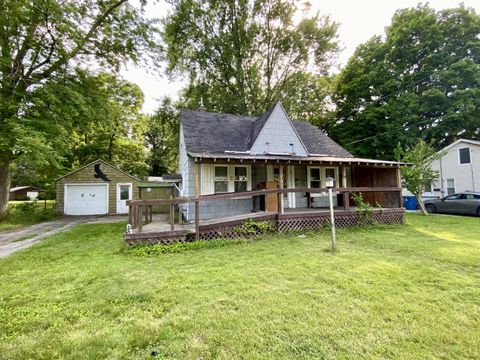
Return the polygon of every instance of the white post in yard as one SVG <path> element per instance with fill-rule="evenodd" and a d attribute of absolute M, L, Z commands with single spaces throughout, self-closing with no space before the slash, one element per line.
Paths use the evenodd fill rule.
<path fill-rule="evenodd" d="M 332 177 L 328 176 L 325 180 L 329 195 L 330 218 L 331 222 L 331 232 L 332 250 L 335 251 L 336 249 L 336 233 L 334 215 L 333 204 L 332 193 L 332 189 L 334 185 L 334 180 Z"/>

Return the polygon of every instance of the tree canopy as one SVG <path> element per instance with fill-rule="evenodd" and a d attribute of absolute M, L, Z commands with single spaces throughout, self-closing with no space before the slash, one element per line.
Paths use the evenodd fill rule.
<path fill-rule="evenodd" d="M 413 145 L 422 138 L 428 141 L 434 140 L 439 147 L 446 145 L 459 136 L 473 138 L 480 136 L 480 36 L 480 17 L 474 10 L 463 7 L 436 11 L 425 5 L 420 5 L 416 8 L 397 10 L 384 36 L 376 36 L 358 48 L 346 67 L 339 76 L 333 96 L 336 107 L 336 119 L 330 127 L 330 134 L 349 150 L 359 156 L 393 158 L 393 145 L 399 141 L 405 146 Z"/>
<path fill-rule="evenodd" d="M 24 0 L 0 0 L 0 7 L 2 11 L 0 18 L 0 217 L 6 214 L 11 163 L 22 156 L 35 153 L 39 155 L 53 154 L 56 150 L 48 133 L 41 129 L 51 130 L 51 126 L 42 125 L 41 120 L 28 117 L 33 95 L 46 96 L 50 95 L 38 90 L 51 80 L 60 78 L 62 73 L 68 73 L 72 67 L 95 65 L 107 69 L 117 69 L 120 64 L 129 60 L 139 61 L 149 55 L 155 62 L 158 58 L 159 48 L 155 41 L 157 30 L 155 22 L 145 19 L 143 15 L 143 6 L 136 7 L 123 0 L 84 1 Z M 57 118 L 58 127 L 62 127 L 62 118 Z M 43 101 L 48 104 L 48 98 Z"/>
<path fill-rule="evenodd" d="M 169 74 L 187 74 L 190 83 L 184 93 L 186 106 L 197 108 L 202 96 L 207 110 L 239 114 L 260 114 L 283 96 L 289 94 L 288 86 L 306 79 L 310 74 L 325 75 L 330 67 L 334 55 L 338 49 L 336 38 L 337 24 L 325 16 L 316 15 L 310 18 L 304 18 L 297 24 L 294 20 L 295 14 L 300 10 L 296 1 L 276 0 L 223 0 L 217 1 L 182 0 L 171 2 L 173 9 L 171 15 L 166 18 L 163 36 L 165 43 Z"/>

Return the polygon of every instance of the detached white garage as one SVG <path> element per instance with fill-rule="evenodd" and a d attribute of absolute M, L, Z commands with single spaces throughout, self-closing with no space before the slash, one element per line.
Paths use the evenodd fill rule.
<path fill-rule="evenodd" d="M 66 184 L 64 192 L 64 201 L 65 215 L 95 215 L 108 214 L 108 184 Z"/>
<path fill-rule="evenodd" d="M 122 214 L 128 213 L 127 201 L 133 199 L 137 199 L 139 194 L 138 185 L 140 180 L 137 178 L 113 166 L 102 160 L 98 160 L 79 168 L 57 179 L 57 196 L 56 203 L 58 211 L 66 215 L 72 215 L 76 216 L 87 215 Z"/>

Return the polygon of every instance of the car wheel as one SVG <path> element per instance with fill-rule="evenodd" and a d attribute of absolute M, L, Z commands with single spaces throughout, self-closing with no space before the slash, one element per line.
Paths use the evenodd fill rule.
<path fill-rule="evenodd" d="M 432 204 L 426 204 L 425 207 L 428 213 L 436 213 L 437 211 L 436 206 Z"/>

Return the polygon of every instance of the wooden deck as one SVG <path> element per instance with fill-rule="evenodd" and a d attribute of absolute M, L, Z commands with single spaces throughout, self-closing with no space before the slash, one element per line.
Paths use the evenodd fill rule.
<path fill-rule="evenodd" d="M 247 219 L 252 219 L 256 221 L 266 221 L 271 223 L 272 227 L 281 233 L 292 231 L 309 230 L 319 229 L 330 221 L 329 209 L 320 208 L 298 208 L 296 209 L 284 209 L 284 213 L 268 212 L 257 212 L 202 221 L 197 225 L 198 233 L 194 230 L 197 226 L 193 223 L 185 224 L 176 224 L 171 231 L 170 216 L 163 214 L 153 214 L 150 222 L 144 225 L 141 231 L 135 230 L 130 234 L 125 234 L 125 240 L 128 245 L 133 245 L 138 243 L 163 244 L 170 244 L 178 242 L 189 242 L 197 240 L 208 240 L 218 238 L 226 238 L 230 239 L 245 236 L 240 230 Z M 401 224 L 404 220 L 404 208 L 387 209 L 375 208 L 369 221 L 384 224 Z M 354 207 L 347 210 L 337 207 L 334 212 L 336 227 L 347 227 L 361 224 L 364 220 Z"/>

